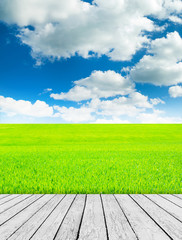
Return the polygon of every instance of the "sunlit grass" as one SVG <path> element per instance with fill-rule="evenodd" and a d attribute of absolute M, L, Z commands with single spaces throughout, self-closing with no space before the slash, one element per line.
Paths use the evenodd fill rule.
<path fill-rule="evenodd" d="M 118 125 L 106 125 L 74 124 L 70 125 L 62 124 L 44 124 L 26 125 L 0 124 L 0 193 L 108 193 L 182 193 L 182 125 Z"/>

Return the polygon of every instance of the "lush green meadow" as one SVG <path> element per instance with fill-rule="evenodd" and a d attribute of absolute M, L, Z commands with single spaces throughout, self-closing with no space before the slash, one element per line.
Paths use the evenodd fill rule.
<path fill-rule="evenodd" d="M 0 193 L 182 193 L 182 125 L 142 125 L 132 124 L 130 125 L 82 124 L 6 124 L 0 124 Z"/>

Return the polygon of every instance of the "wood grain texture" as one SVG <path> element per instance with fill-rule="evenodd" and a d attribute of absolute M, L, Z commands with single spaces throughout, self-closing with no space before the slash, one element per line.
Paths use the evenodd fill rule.
<path fill-rule="evenodd" d="M 76 198 L 73 203 L 60 228 L 56 235 L 55 240 L 69 240 L 76 239 L 77 237 L 78 232 L 84 207 L 86 195 L 80 195 L 82 194 L 78 195 L 77 194 Z"/>
<path fill-rule="evenodd" d="M 23 240 L 27 240 L 31 238 L 36 231 L 51 213 L 57 205 L 60 202 L 64 195 L 62 196 L 56 195 L 49 201 L 35 214 L 21 227 L 10 237 L 10 240 L 16 240 L 14 239 Z"/>
<path fill-rule="evenodd" d="M 24 200 L 30 197 L 32 195 L 30 194 L 23 194 L 25 195 L 20 195 L 16 198 L 15 198 L 11 201 L 9 201 L 4 204 L 0 206 L 0 214 L 1 214 L 11 208 L 18 204 L 19 204 Z"/>
<path fill-rule="evenodd" d="M 173 194 L 174 196 L 182 200 L 182 194 Z"/>
<path fill-rule="evenodd" d="M 137 205 L 130 196 L 126 195 L 115 195 L 121 207 L 125 213 L 136 234 L 139 239 L 144 240 L 165 240 L 170 239 L 158 225 L 156 225 L 154 221 Z"/>
<path fill-rule="evenodd" d="M 72 194 L 68 195 L 67 194 L 57 206 L 56 208 L 46 220 L 43 224 L 31 239 L 34 240 L 49 240 L 54 238 L 58 230 L 58 229 L 62 222 L 74 199 L 76 195 Z M 62 197 L 60 194 L 59 196 L 60 200 Z"/>
<path fill-rule="evenodd" d="M 10 195 L 0 200 L 0 206 L 1 206 L 6 203 L 13 200 L 14 199 L 20 196 L 17 194 L 12 194 L 14 195 Z"/>
<path fill-rule="evenodd" d="M 142 195 L 137 195 L 130 195 L 146 212 L 167 234 L 173 239 L 176 240 L 180 240 L 182 236 L 182 227 L 181 222 L 177 220 L 172 216 L 164 210 L 155 204 L 150 200 L 146 197 Z"/>
<path fill-rule="evenodd" d="M 146 194 L 146 196 L 162 208 L 172 215 L 179 220 L 182 221 L 182 208 L 180 208 L 174 204 L 161 197 L 157 195 Z"/>
<path fill-rule="evenodd" d="M 114 239 L 116 240 L 123 239 L 127 240 L 128 239 L 132 240 L 137 238 L 130 225 L 116 200 L 113 195 L 103 195 L 101 196 L 103 201 L 104 209 L 108 231 L 109 239 Z"/>
<path fill-rule="evenodd" d="M 182 208 L 182 200 L 172 195 L 164 194 L 159 194 L 160 196 L 166 199 L 176 205 Z"/>
<path fill-rule="evenodd" d="M 9 196 L 11 194 L 1 194 L 0 196 L 0 200 L 4 198 Z"/>
<path fill-rule="evenodd" d="M 87 197 L 85 209 L 81 226 L 78 240 L 94 240 L 92 239 L 98 240 L 102 239 L 103 240 L 107 239 L 105 221 L 104 223 L 104 218 L 101 200 L 100 197 L 100 195 L 92 194 L 94 195 L 87 195 Z"/>
<path fill-rule="evenodd" d="M 0 225 L 1 225 L 5 222 L 12 218 L 13 216 L 17 215 L 17 214 L 25 209 L 35 201 L 42 196 L 40 195 L 34 195 L 32 196 L 19 204 L 9 209 L 2 214 L 0 214 Z"/>
<path fill-rule="evenodd" d="M 2 204 L 0 206 L 0 240 L 79 240 L 132 240 L 166 240 L 170 239 L 175 240 L 182 240 L 182 195 L 168 195 L 164 194 L 154 195 L 147 194 L 143 195 L 131 194 L 132 195 L 109 194 L 102 194 L 104 195 L 94 194 L 89 195 L 81 194 L 77 195 L 73 194 L 63 195 L 65 194 L 27 195 L 10 195 L 0 195 L 0 200 Z"/>
<path fill-rule="evenodd" d="M 32 197 L 34 197 L 36 201 L 35 201 L 25 209 L 15 216 L 13 217 L 5 223 L 0 227 L 0 232 L 1 240 L 4 240 L 11 236 L 16 230 L 20 227 L 39 210 L 40 210 L 41 207 L 49 201 L 52 197 L 51 195 L 46 195 L 40 198 L 39 194 L 35 196 Z"/>

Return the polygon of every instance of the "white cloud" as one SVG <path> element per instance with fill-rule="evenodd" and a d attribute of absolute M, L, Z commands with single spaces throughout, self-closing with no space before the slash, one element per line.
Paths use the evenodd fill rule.
<path fill-rule="evenodd" d="M 150 49 L 149 48 L 148 53 L 153 55 L 146 55 L 137 63 L 135 67 L 131 70 L 130 75 L 133 80 L 137 82 L 145 83 L 149 83 L 153 84 L 157 86 L 163 86 L 161 85 L 168 86 L 173 85 L 182 82 L 182 39 L 177 32 L 167 34 L 167 38 L 160 38 L 152 41 Z"/>
<path fill-rule="evenodd" d="M 182 86 L 173 86 L 169 88 L 169 92 L 170 96 L 174 98 L 181 97 L 182 97 Z"/>
<path fill-rule="evenodd" d="M 148 96 L 145 96 L 135 90 L 132 82 L 128 78 L 124 78 L 119 74 L 113 71 L 108 71 L 104 72 L 100 71 L 95 71 L 88 77 L 74 82 L 75 86 L 66 93 L 54 94 L 49 95 L 55 99 L 69 100 L 74 101 L 90 100 L 84 105 L 78 108 L 55 107 L 61 113 L 61 117 L 67 121 L 76 122 L 82 122 L 82 117 L 84 121 L 89 121 L 94 115 L 96 118 L 95 122 L 123 122 L 121 116 L 131 117 L 135 117 L 139 114 L 146 111 L 146 109 L 153 109 L 155 105 L 165 102 L 159 98 L 149 99 Z M 107 99 L 104 100 L 100 98 L 107 98 L 110 97 L 115 97 L 109 100 Z"/>
<path fill-rule="evenodd" d="M 2 112 L 8 115 L 9 116 L 21 115 L 35 117 L 52 117 L 53 115 L 53 108 L 51 107 L 43 101 L 41 101 L 37 100 L 33 105 L 30 101 L 18 100 L 14 100 L 13 98 L 0 96 L 0 112 Z"/>
<path fill-rule="evenodd" d="M 79 123 L 82 122 L 89 122 L 94 120 L 94 117 L 90 114 L 94 111 L 93 110 L 87 107 L 83 106 L 79 108 L 69 107 L 69 108 L 57 106 L 54 106 L 54 109 L 58 111 L 57 117 L 60 117 L 67 122 Z"/>
<path fill-rule="evenodd" d="M 41 25 L 52 22 L 58 22 L 64 19 L 66 19 L 73 15 L 77 15 L 80 14 L 88 8 L 89 4 L 78 0 L 23 0 L 0 0 L 0 13 L 1 19 L 9 23 L 15 23 L 21 26 L 32 25 L 34 26 Z"/>
<path fill-rule="evenodd" d="M 44 118 L 48 117 L 49 121 L 57 122 L 78 123 L 128 123 L 132 122 L 151 123 L 163 123 L 182 122 L 182 119 L 178 118 L 171 118 L 163 116 L 164 113 L 154 108 L 154 105 L 157 104 L 157 101 L 151 104 L 151 99 L 139 93 L 135 92 L 127 97 L 114 98 L 113 100 L 106 100 L 94 99 L 87 103 L 78 107 L 52 106 L 50 106 L 44 102 L 37 100 L 33 105 L 30 101 L 20 100 L 17 101 L 12 98 L 0 96 L 0 112 L 6 114 L 7 118 L 2 117 L 7 121 L 14 122 L 27 122 L 31 121 L 36 122 L 36 119 Z M 154 111 L 151 113 L 147 113 L 147 111 Z M 129 119 L 133 119 L 130 122 Z M 158 103 L 160 103 L 159 99 Z"/>
<path fill-rule="evenodd" d="M 125 117 L 134 118 L 143 121 L 142 118 L 148 122 L 151 117 L 152 121 L 169 121 L 163 115 L 155 110 L 155 105 L 164 103 L 161 99 L 157 98 L 151 99 L 136 91 L 133 80 L 137 82 L 153 84 L 157 86 L 170 86 L 182 83 L 182 39 L 177 32 L 170 33 L 165 37 L 153 40 L 149 39 L 152 31 L 164 31 L 165 25 L 157 27 L 152 19 L 146 16 L 152 16 L 159 19 L 168 19 L 173 22 L 181 24 L 182 1 L 176 0 L 155 0 L 151 1 L 141 0 L 114 0 L 110 1 L 106 0 L 95 0 L 91 4 L 78 0 L 0 0 L 0 19 L 10 24 L 17 24 L 19 27 L 19 37 L 23 43 L 31 47 L 32 51 L 32 55 L 37 61 L 36 65 L 41 65 L 45 57 L 52 59 L 68 58 L 77 55 L 87 58 L 93 56 L 99 57 L 106 54 L 111 60 L 117 60 L 121 61 L 130 60 L 137 51 L 144 47 L 148 49 L 147 55 L 142 58 L 132 69 L 127 68 L 128 77 L 124 77 L 120 74 L 113 71 L 93 71 L 90 76 L 74 82 L 74 86 L 67 92 L 53 93 L 50 96 L 55 99 L 78 101 L 89 100 L 85 105 L 80 105 L 78 108 L 74 107 L 56 106 L 52 107 L 44 102 L 39 100 L 34 103 L 22 100 L 17 101 L 11 98 L 7 98 L 1 97 L 0 111 L 4 112 L 9 115 L 21 115 L 35 117 L 56 117 L 68 122 L 84 122 L 97 121 L 122 122 Z M 181 86 L 174 86 L 169 89 L 169 94 L 173 97 L 181 96 Z M 53 90 L 48 88 L 43 91 L 44 94 Z M 154 112 L 148 114 L 147 109 Z"/>
<path fill-rule="evenodd" d="M 132 122 L 147 123 L 173 123 L 182 121 L 182 119 L 178 118 L 171 118 L 165 116 L 164 112 L 158 110 L 153 107 L 162 102 L 160 99 L 156 99 L 152 102 L 148 97 L 141 94 L 137 92 L 130 94 L 130 97 L 125 97 L 115 98 L 112 100 L 106 100 L 94 99 L 86 104 L 82 105 L 78 108 L 74 107 L 66 107 L 54 106 L 54 111 L 55 109 L 58 113 L 54 115 L 67 122 L 80 123 L 84 122 L 93 123 L 128 123 Z M 149 110 L 152 113 L 148 113 Z"/>
<path fill-rule="evenodd" d="M 32 48 L 34 57 L 38 57 L 38 64 L 40 64 L 40 56 L 59 58 L 68 58 L 77 54 L 85 58 L 95 54 L 98 56 L 105 54 L 113 60 L 130 60 L 135 53 L 147 43 L 149 42 L 147 35 L 142 32 L 149 31 L 161 30 L 151 20 L 146 17 L 148 15 L 160 15 L 164 10 L 163 0 L 155 0 L 151 1 L 141 0 L 135 0 L 131 1 L 123 0 L 95 0 L 92 5 L 88 3 L 78 0 L 20 0 L 1 0 L 0 5 L 0 13 L 1 19 L 9 23 L 17 23 L 21 28 L 21 32 L 19 36 L 23 42 Z M 35 28 L 33 31 L 23 27 L 31 24 Z"/>
<path fill-rule="evenodd" d="M 103 72 L 101 71 L 93 71 L 89 77 L 79 80 L 74 82 L 75 86 L 68 91 L 70 92 L 65 93 L 55 94 L 51 94 L 50 96 L 55 99 L 65 100 L 78 101 L 86 100 L 96 98 L 104 98 L 113 97 L 119 95 L 125 95 L 134 91 L 134 84 L 127 78 L 122 77 L 121 75 L 111 70 Z"/>
<path fill-rule="evenodd" d="M 123 120 L 119 118 L 115 117 L 111 119 L 106 119 L 104 118 L 98 119 L 94 122 L 92 123 L 101 124 L 126 124 L 131 123 L 127 120 Z"/>
<path fill-rule="evenodd" d="M 141 123 L 181 123 L 182 121 L 182 119 L 180 118 L 168 117 L 164 115 L 166 114 L 162 111 L 158 110 L 155 110 L 151 113 L 142 113 L 137 116 L 137 118 L 140 122 Z"/>
<path fill-rule="evenodd" d="M 48 88 L 44 89 L 44 92 L 48 92 L 52 91 L 52 88 Z"/>
<path fill-rule="evenodd" d="M 39 95 L 45 94 L 51 92 L 52 90 L 52 88 L 47 88 L 45 89 L 44 89 L 42 93 L 39 93 Z"/>
<path fill-rule="evenodd" d="M 145 44 L 149 42 L 147 35 L 142 33 L 146 31 L 159 31 L 163 29 L 155 25 L 147 16 L 153 16 L 160 19 L 169 19 L 175 22 L 181 22 L 179 15 L 182 10 L 182 4 L 180 0 L 154 0 L 150 1 L 142 0 L 114 0 L 110 1 L 106 0 L 95 0 L 92 4 L 79 0 L 0 0 L 0 19 L 8 23 L 17 24 L 22 28 L 19 36 L 23 42 L 31 47 L 33 52 L 32 56 L 38 59 L 37 65 L 41 64 L 41 56 L 57 58 L 68 58 L 77 54 L 85 58 L 95 54 L 98 56 L 105 54 L 113 60 L 130 60 L 137 50 L 141 49 Z M 33 32 L 24 26 L 31 25 L 34 27 Z"/>
<path fill-rule="evenodd" d="M 182 10 L 182 1 L 180 0 L 160 0 L 158 1 L 157 1 L 160 6 L 163 6 L 161 7 L 162 8 L 158 7 L 158 11 L 155 12 L 157 13 L 153 14 L 160 19 L 170 19 L 172 15 L 173 16 L 178 16 L 178 14 L 180 14 Z"/>
<path fill-rule="evenodd" d="M 165 102 L 159 98 L 153 98 L 155 99 L 150 99 L 151 104 L 156 105 L 161 104 L 165 104 Z"/>
<path fill-rule="evenodd" d="M 130 117 L 134 117 L 141 112 L 145 112 L 146 109 L 152 109 L 153 105 L 148 101 L 148 97 L 136 92 L 133 93 L 128 96 L 130 97 L 123 97 L 115 98 L 112 100 L 106 100 L 94 99 L 89 103 L 88 104 L 89 108 L 94 109 L 94 111 L 97 115 L 114 117 L 117 118 L 125 115 Z"/>
<path fill-rule="evenodd" d="M 182 18 L 180 18 L 176 16 L 170 16 L 169 19 L 170 20 L 175 23 L 180 23 L 181 25 L 182 21 Z"/>
<path fill-rule="evenodd" d="M 58 111 L 57 116 L 68 122 L 73 122 L 77 123 L 81 122 L 102 123 L 129 123 L 128 118 L 129 117 L 135 118 L 141 114 L 141 113 L 145 113 L 147 109 L 153 109 L 154 105 L 161 103 L 160 99 L 158 99 L 152 103 L 148 97 L 141 94 L 137 92 L 132 92 L 129 96 L 125 97 L 117 97 L 111 100 L 100 100 L 99 98 L 95 98 L 82 105 L 78 108 L 72 107 L 66 107 L 54 106 L 54 110 Z M 125 119 L 127 120 L 123 120 L 123 116 Z"/>

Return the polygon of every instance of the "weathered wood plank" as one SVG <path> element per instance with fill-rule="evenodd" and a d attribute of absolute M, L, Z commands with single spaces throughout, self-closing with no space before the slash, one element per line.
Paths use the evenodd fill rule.
<path fill-rule="evenodd" d="M 34 195 L 32 196 L 19 204 L 9 209 L 5 212 L 2 214 L 0 214 L 0 225 L 1 225 L 5 222 L 9 220 L 7 219 L 10 219 L 21 211 L 26 208 L 35 201 L 39 198 L 43 196 L 41 195 Z"/>
<path fill-rule="evenodd" d="M 78 232 L 84 207 L 86 195 L 82 194 L 80 194 L 76 196 L 76 198 L 73 203 L 60 228 L 56 235 L 55 240 L 67 240 L 76 239 L 77 237 Z"/>
<path fill-rule="evenodd" d="M 94 195 L 87 195 L 87 197 L 85 209 L 79 234 L 79 238 L 77 239 L 84 240 L 98 240 L 102 239 L 103 240 L 107 239 L 106 227 L 105 225 L 103 212 L 102 205 L 100 197 L 100 195 L 92 194 Z"/>
<path fill-rule="evenodd" d="M 0 194 L 0 200 L 4 198 L 9 196 L 11 194 Z"/>
<path fill-rule="evenodd" d="M 56 195 L 45 205 L 32 217 L 21 227 L 8 239 L 12 240 L 16 240 L 14 239 L 23 240 L 27 240 L 31 238 L 32 236 L 41 225 L 51 213 L 54 209 L 59 203 L 64 196 L 65 195 Z"/>
<path fill-rule="evenodd" d="M 173 195 L 182 200 L 182 194 L 173 194 Z"/>
<path fill-rule="evenodd" d="M 11 194 L 13 195 L 9 195 L 9 196 L 2 199 L 1 198 L 0 205 L 0 206 L 6 203 L 7 202 L 11 201 L 15 198 L 19 197 L 19 194 Z"/>
<path fill-rule="evenodd" d="M 10 239 L 11 240 L 27 240 L 31 238 L 31 240 L 67 240 L 78 239 L 82 240 L 97 239 L 111 239 L 115 240 L 120 239 L 159 240 L 167 239 L 182 240 L 182 200 L 181 195 L 167 195 L 163 194 L 157 195 L 152 195 L 148 194 L 144 195 L 86 195 L 65 195 L 32 195 L 27 195 L 0 195 L 2 202 L 0 206 L 0 240 Z"/>
<path fill-rule="evenodd" d="M 31 239 L 32 240 L 47 240 L 54 239 L 55 236 L 57 231 L 63 220 L 72 203 L 73 202 L 76 195 L 72 194 L 68 195 L 67 194 L 57 206 L 56 208 L 46 220 L 42 225 Z"/>
<path fill-rule="evenodd" d="M 143 240 L 168 240 L 170 239 L 158 225 L 144 212 L 130 196 L 126 195 L 118 195 L 120 194 L 116 195 L 115 196 L 128 219 L 138 238 L 138 239 Z"/>
<path fill-rule="evenodd" d="M 132 194 L 133 195 L 129 195 L 141 206 L 141 208 L 145 210 L 148 214 L 164 231 L 174 240 L 180 240 L 182 235 L 182 226 L 181 222 L 177 220 L 172 216 L 164 210 L 162 209 L 146 197 L 142 195 Z"/>
<path fill-rule="evenodd" d="M 163 198 L 157 195 L 147 194 L 144 196 L 146 196 L 161 207 L 162 208 L 175 217 L 179 220 L 182 221 L 182 208 L 180 208 L 172 203 Z"/>
<path fill-rule="evenodd" d="M 36 197 L 37 199 L 34 203 L 28 206 L 28 207 L 12 218 L 10 219 L 0 227 L 0 232 L 1 240 L 4 240 L 11 236 L 12 234 L 28 220 L 39 210 L 43 207 L 43 205 L 47 203 L 53 196 L 49 195 L 45 195 L 41 197 L 39 196 L 41 195 L 36 195 L 38 196 L 34 196 L 34 198 Z"/>
<path fill-rule="evenodd" d="M 166 199 L 176 205 L 182 208 L 182 200 L 172 195 L 164 194 L 160 194 L 158 195 Z"/>
<path fill-rule="evenodd" d="M 19 204 L 24 200 L 31 196 L 31 194 L 22 194 L 24 195 L 20 195 L 16 198 L 15 198 L 11 201 L 7 202 L 4 204 L 0 206 L 0 214 L 1 214 L 11 208 L 18 204 Z"/>
<path fill-rule="evenodd" d="M 104 209 L 106 220 L 109 238 L 110 239 L 119 240 L 123 240 L 123 239 L 127 240 L 128 239 L 132 240 L 133 239 L 137 239 L 136 235 L 135 234 L 125 216 L 116 200 L 113 195 L 103 195 L 105 194 L 101 195 L 103 201 Z"/>

